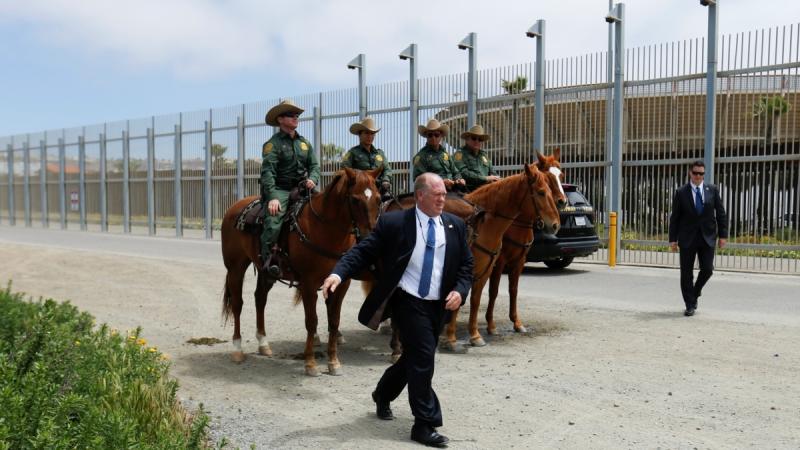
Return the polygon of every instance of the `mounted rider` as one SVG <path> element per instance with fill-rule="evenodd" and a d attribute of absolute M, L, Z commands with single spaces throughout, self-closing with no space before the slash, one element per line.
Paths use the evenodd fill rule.
<path fill-rule="evenodd" d="M 419 125 L 418 130 L 419 134 L 427 139 L 426 145 L 416 154 L 413 160 L 413 178 L 415 179 L 423 173 L 429 172 L 437 174 L 443 179 L 446 189 L 449 191 L 455 187 L 459 188 L 464 186 L 465 182 L 442 143 L 444 138 L 449 133 L 449 126 L 441 123 L 435 119 L 430 119 L 426 125 Z"/>
<path fill-rule="evenodd" d="M 353 147 L 342 157 L 342 167 L 351 168 L 361 170 L 371 170 L 379 167 L 383 167 L 383 172 L 376 181 L 379 187 L 381 197 L 384 199 L 391 197 L 391 180 L 392 170 L 388 160 L 383 150 L 376 148 L 373 144 L 376 134 L 381 130 L 376 125 L 372 118 L 368 117 L 351 125 L 349 129 L 350 133 L 359 136 L 359 145 Z"/>
<path fill-rule="evenodd" d="M 501 178 L 494 172 L 490 158 L 487 152 L 481 148 L 483 143 L 489 141 L 489 135 L 486 133 L 481 125 L 475 125 L 460 135 L 466 144 L 459 150 L 454 153 L 453 158 L 455 166 L 466 182 L 467 191 L 472 191 L 485 184 L 497 181 Z"/>
<path fill-rule="evenodd" d="M 261 242 L 261 259 L 263 263 L 262 270 L 267 270 L 268 275 L 273 278 L 280 278 L 282 274 L 278 261 L 278 249 L 277 242 L 283 220 L 287 210 L 290 192 L 302 182 L 302 186 L 310 192 L 317 186 L 320 176 L 320 167 L 311 143 L 297 132 L 299 117 L 304 111 L 290 100 L 284 100 L 269 110 L 265 117 L 266 124 L 280 129 L 262 146 L 262 164 L 260 181 L 262 202 L 266 204 Z"/>

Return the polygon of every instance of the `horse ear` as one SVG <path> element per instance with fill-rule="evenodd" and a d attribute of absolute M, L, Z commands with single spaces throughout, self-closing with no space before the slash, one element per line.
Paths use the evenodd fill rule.
<path fill-rule="evenodd" d="M 536 152 L 536 156 L 538 161 L 538 167 L 542 167 L 540 168 L 546 167 L 547 164 L 547 160 L 545 156 L 537 150 Z"/>
<path fill-rule="evenodd" d="M 383 173 L 384 169 L 383 165 L 380 166 L 366 172 L 375 180 L 377 180 L 379 176 Z"/>
<path fill-rule="evenodd" d="M 354 184 L 356 179 L 357 175 L 354 169 L 346 167 L 345 166 L 344 170 L 347 177 L 350 185 Z"/>
<path fill-rule="evenodd" d="M 527 177 L 534 181 L 538 180 L 539 171 L 536 166 L 536 164 L 525 164 L 525 172 Z"/>
<path fill-rule="evenodd" d="M 561 152 L 560 147 L 557 147 L 553 152 L 553 156 L 556 160 L 560 162 L 561 158 Z"/>

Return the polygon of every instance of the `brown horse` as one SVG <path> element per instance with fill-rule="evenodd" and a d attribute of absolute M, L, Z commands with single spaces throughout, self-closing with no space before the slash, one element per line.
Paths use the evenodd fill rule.
<path fill-rule="evenodd" d="M 375 181 L 383 168 L 363 172 L 347 168 L 337 173 L 322 194 L 314 195 L 302 209 L 289 228 L 285 222 L 279 243 L 287 255 L 284 260 L 289 270 L 284 272 L 298 289 L 295 298 L 295 303 L 303 302 L 307 335 L 304 353 L 306 375 L 319 376 L 319 372 L 313 350 L 318 321 L 316 309 L 317 290 L 342 254 L 353 246 L 359 236 L 366 236 L 376 224 L 380 209 L 380 197 Z M 233 343 L 235 350 L 232 356 L 234 361 L 243 361 L 245 357 L 241 349 L 240 318 L 242 307 L 242 284 L 245 273 L 250 264 L 260 267 L 259 250 L 260 246 L 259 235 L 241 231 L 236 226 L 236 220 L 242 210 L 257 197 L 249 197 L 239 201 L 228 209 L 222 221 L 221 236 L 223 258 L 227 271 L 223 301 L 223 314 L 226 319 L 233 313 L 234 319 Z M 330 374 L 338 375 L 341 367 L 337 353 L 337 340 L 342 301 L 349 285 L 345 281 L 326 301 L 329 337 L 328 342 L 328 366 Z M 255 294 L 257 334 L 260 354 L 270 356 L 272 352 L 266 338 L 264 323 L 264 312 L 268 293 L 275 281 L 259 270 Z"/>
<path fill-rule="evenodd" d="M 549 232 L 556 233 L 559 226 L 559 214 L 544 173 L 540 172 L 535 165 L 525 165 L 523 172 L 486 185 L 463 197 L 449 196 L 445 204 L 445 210 L 467 220 L 471 227 L 470 245 L 474 256 L 473 284 L 470 296 L 470 340 L 473 345 L 485 345 L 477 329 L 477 316 L 481 292 L 491 272 L 492 267 L 502 244 L 502 236 L 518 215 L 523 214 L 535 215 L 542 218 L 542 225 Z M 447 328 L 447 340 L 445 347 L 455 351 L 456 345 L 455 333 L 457 314 L 457 310 Z M 388 210 L 413 207 L 413 198 L 406 198 L 388 206 Z M 399 357 L 400 352 L 399 343 L 395 334 L 392 341 L 393 359 Z"/>
<path fill-rule="evenodd" d="M 538 221 L 538 217 L 519 215 L 508 229 L 503 237 L 503 245 L 499 256 L 492 271 L 489 284 L 489 300 L 486 313 L 487 331 L 489 335 L 497 334 L 493 315 L 495 303 L 498 295 L 500 281 L 504 272 L 508 274 L 509 309 L 509 318 L 513 324 L 514 331 L 523 333 L 528 331 L 519 318 L 517 307 L 517 298 L 519 279 L 525 265 L 527 253 L 533 244 L 534 228 Z M 556 149 L 551 156 L 543 156 L 537 152 L 537 168 L 546 174 L 550 188 L 556 199 L 559 208 L 565 206 L 566 200 L 561 182 L 563 175 L 560 168 L 560 149 Z"/>

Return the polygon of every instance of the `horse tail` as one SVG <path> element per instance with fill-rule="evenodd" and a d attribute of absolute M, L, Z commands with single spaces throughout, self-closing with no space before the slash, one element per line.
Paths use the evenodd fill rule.
<path fill-rule="evenodd" d="M 227 324 L 232 312 L 232 306 L 231 301 L 232 301 L 230 289 L 228 283 L 227 274 L 226 278 L 223 291 L 223 297 L 222 312 L 223 324 Z"/>
<path fill-rule="evenodd" d="M 295 290 L 294 299 L 294 304 L 295 306 L 299 305 L 302 301 L 302 297 L 301 293 L 299 289 L 297 289 Z"/>

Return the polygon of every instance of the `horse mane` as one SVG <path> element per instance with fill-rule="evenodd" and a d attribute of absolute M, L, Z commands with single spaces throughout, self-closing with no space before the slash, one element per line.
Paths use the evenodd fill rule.
<path fill-rule="evenodd" d="M 505 197 L 498 195 L 498 192 L 515 192 L 519 195 L 523 195 L 527 193 L 527 189 L 522 189 L 520 185 L 525 185 L 526 181 L 526 173 L 522 172 L 508 177 L 503 178 L 495 182 L 486 184 L 465 196 L 464 199 L 472 203 L 481 205 L 486 211 L 496 211 L 499 202 Z"/>

